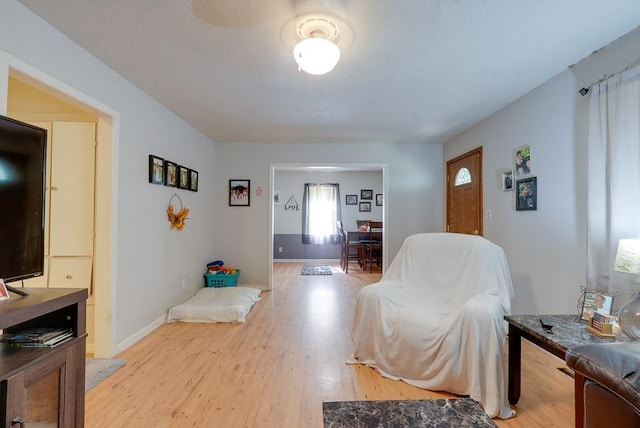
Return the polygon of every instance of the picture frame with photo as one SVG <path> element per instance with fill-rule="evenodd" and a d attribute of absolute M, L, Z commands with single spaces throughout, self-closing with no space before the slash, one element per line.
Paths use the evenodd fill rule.
<path fill-rule="evenodd" d="M 181 189 L 190 189 L 190 185 L 189 180 L 190 179 L 189 168 L 185 167 L 186 166 L 179 165 L 178 168 L 178 174 L 177 181 L 178 179 L 177 187 Z"/>
<path fill-rule="evenodd" d="M 506 192 L 509 191 L 513 191 L 514 189 L 513 169 L 504 169 L 500 171 L 500 175 L 502 191 Z"/>
<path fill-rule="evenodd" d="M 149 154 L 149 183 L 156 184 L 164 184 L 164 159 L 160 157 Z"/>
<path fill-rule="evenodd" d="M 360 199 L 363 200 L 372 200 L 373 198 L 373 190 L 369 189 L 361 189 Z"/>
<path fill-rule="evenodd" d="M 376 194 L 376 206 L 383 206 L 383 194 Z"/>
<path fill-rule="evenodd" d="M 229 179 L 229 206 L 250 206 L 250 180 L 246 179 Z"/>
<path fill-rule="evenodd" d="M 168 160 L 164 160 L 164 186 L 177 187 L 177 164 Z"/>
<path fill-rule="evenodd" d="M 526 179 L 516 180 L 516 211 L 537 210 L 537 177 L 531 177 Z"/>
<path fill-rule="evenodd" d="M 357 205 L 358 203 L 358 196 L 356 195 L 346 195 L 346 202 L 345 200 L 346 205 Z"/>
<path fill-rule="evenodd" d="M 198 178 L 199 174 L 198 171 L 193 170 L 189 168 L 189 177 L 190 175 L 189 182 L 189 190 L 197 192 L 198 190 Z"/>
<path fill-rule="evenodd" d="M 371 212 L 371 203 L 369 202 L 360 202 L 359 205 L 359 212 Z"/>
<path fill-rule="evenodd" d="M 3 300 L 11 298 L 10 297 L 8 290 L 5 283 L 3 279 L 0 279 L 0 300 Z"/>
<path fill-rule="evenodd" d="M 531 151 L 531 147 L 527 145 L 523 145 L 513 150 L 514 174 L 516 179 L 523 177 L 531 176 L 533 173 L 532 158 Z"/>
<path fill-rule="evenodd" d="M 587 321 L 594 316 L 594 313 L 599 313 L 605 315 L 611 315 L 611 311 L 613 307 L 614 296 L 595 290 L 586 290 L 583 295 L 581 313 L 581 319 Z"/>

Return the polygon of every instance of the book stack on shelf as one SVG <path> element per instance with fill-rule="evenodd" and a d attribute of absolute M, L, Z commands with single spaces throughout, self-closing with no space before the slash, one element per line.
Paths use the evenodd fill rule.
<path fill-rule="evenodd" d="M 2 334 L 0 338 L 0 342 L 4 343 L 11 347 L 30 348 L 53 347 L 60 344 L 73 337 L 73 331 L 69 328 L 29 328 L 18 332 Z"/>

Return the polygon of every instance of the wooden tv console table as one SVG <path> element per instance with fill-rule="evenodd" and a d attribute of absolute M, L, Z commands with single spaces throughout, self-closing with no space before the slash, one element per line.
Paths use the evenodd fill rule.
<path fill-rule="evenodd" d="M 87 289 L 41 288 L 24 288 L 30 294 L 24 297 L 12 294 L 9 300 L 0 300 L 0 328 L 6 333 L 16 332 L 31 327 L 57 327 L 72 328 L 74 336 L 53 348 L 13 348 L 0 344 L 0 407 L 2 414 L 1 427 L 16 427 L 38 423 L 64 427 L 84 427 L 85 368 L 86 348 L 86 301 L 88 294 Z"/>

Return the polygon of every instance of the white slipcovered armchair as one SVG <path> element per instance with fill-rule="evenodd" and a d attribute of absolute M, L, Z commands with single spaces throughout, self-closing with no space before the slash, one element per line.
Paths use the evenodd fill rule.
<path fill-rule="evenodd" d="M 516 414 L 508 405 L 505 382 L 504 345 L 508 327 L 502 316 L 510 313 L 513 290 L 508 264 L 502 248 L 479 236 L 445 233 L 425 234 L 409 236 L 380 282 L 361 288 L 357 298 L 352 333 L 355 349 L 349 363 L 361 363 L 375 368 L 384 376 L 422 388 L 469 396 L 479 402 L 490 417 L 508 418 Z"/>

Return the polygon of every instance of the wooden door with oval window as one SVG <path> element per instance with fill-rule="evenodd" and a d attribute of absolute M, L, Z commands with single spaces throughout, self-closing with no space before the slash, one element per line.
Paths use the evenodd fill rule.
<path fill-rule="evenodd" d="M 447 232 L 483 235 L 482 176 L 482 146 L 471 151 L 461 155 L 447 162 Z"/>

